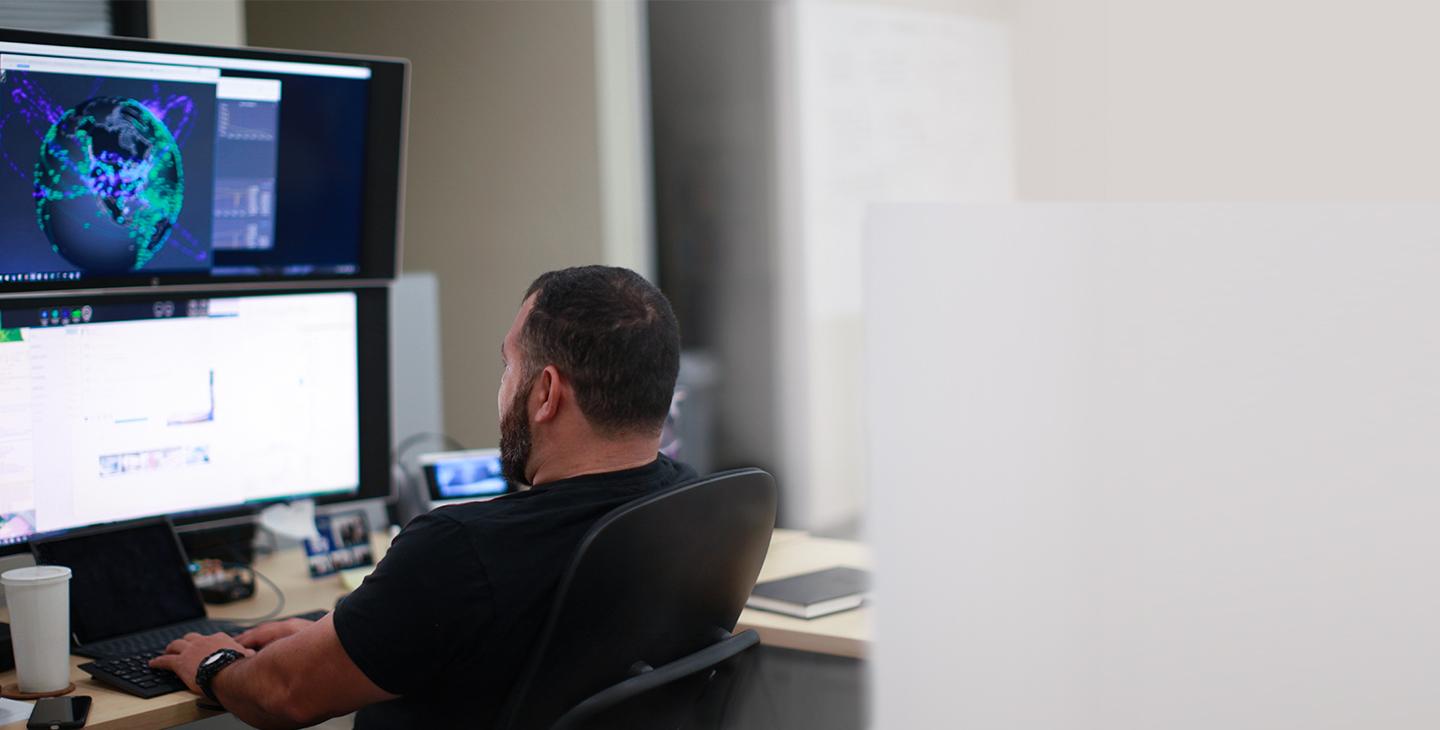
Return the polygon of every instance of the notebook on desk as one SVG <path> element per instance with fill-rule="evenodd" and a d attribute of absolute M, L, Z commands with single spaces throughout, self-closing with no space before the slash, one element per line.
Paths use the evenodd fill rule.
<path fill-rule="evenodd" d="M 849 567 L 836 567 L 757 584 L 747 602 L 747 607 L 808 619 L 816 618 L 852 609 L 862 605 L 869 593 L 870 577 L 868 571 Z"/>

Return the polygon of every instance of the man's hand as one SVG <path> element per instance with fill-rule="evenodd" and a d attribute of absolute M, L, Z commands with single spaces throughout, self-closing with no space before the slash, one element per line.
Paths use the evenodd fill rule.
<path fill-rule="evenodd" d="M 241 645 L 249 649 L 259 650 L 278 640 L 295 634 L 312 625 L 314 621 L 298 618 L 292 618 L 286 620 L 266 623 L 253 627 L 236 637 L 236 641 Z"/>
<path fill-rule="evenodd" d="M 148 662 L 150 667 L 174 672 L 193 693 L 203 694 L 194 683 L 198 667 L 201 662 L 216 651 L 226 648 L 234 649 L 248 656 L 254 655 L 255 651 L 242 646 L 227 634 L 219 633 L 206 636 L 192 632 L 168 645 L 164 654 Z"/>
<path fill-rule="evenodd" d="M 204 637 L 192 633 L 169 647 L 167 654 L 152 661 L 151 666 L 174 671 L 192 688 L 199 662 L 224 647 L 239 650 L 249 658 L 235 662 L 215 675 L 211 688 L 227 710 L 248 726 L 262 728 L 308 728 L 332 717 L 348 714 L 368 705 L 397 698 L 377 686 L 355 665 L 340 643 L 330 614 L 314 624 L 283 622 L 293 627 L 304 627 L 286 638 L 271 641 L 267 648 L 258 653 L 221 634 Z"/>

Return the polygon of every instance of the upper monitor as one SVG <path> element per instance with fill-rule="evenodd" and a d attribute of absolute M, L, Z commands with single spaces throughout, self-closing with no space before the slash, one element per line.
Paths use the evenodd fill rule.
<path fill-rule="evenodd" d="M 0 30 L 0 291 L 302 279 L 390 278 L 395 276 L 407 66 L 405 61 L 185 45 Z"/>

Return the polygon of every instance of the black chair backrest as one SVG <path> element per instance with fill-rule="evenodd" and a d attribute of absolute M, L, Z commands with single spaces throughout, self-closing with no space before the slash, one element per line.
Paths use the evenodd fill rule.
<path fill-rule="evenodd" d="M 628 503 L 600 519 L 581 541 L 574 560 L 558 584 L 556 598 L 529 665 L 517 681 L 498 727 L 509 730 L 549 728 L 562 714 L 585 699 L 634 675 L 637 665 L 660 666 L 712 645 L 732 631 L 759 574 L 775 523 L 776 491 L 772 476 L 758 469 L 739 469 L 714 475 Z"/>

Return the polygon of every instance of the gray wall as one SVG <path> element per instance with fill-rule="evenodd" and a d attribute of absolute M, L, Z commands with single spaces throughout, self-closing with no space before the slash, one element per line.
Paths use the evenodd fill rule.
<path fill-rule="evenodd" d="M 661 284 L 677 308 L 687 348 L 707 350 L 721 370 L 715 398 L 714 462 L 716 467 L 757 466 L 778 470 L 775 381 L 776 132 L 772 8 L 768 3 L 703 1 L 699 2 L 650 2 L 648 8 L 657 244 Z"/>
<path fill-rule="evenodd" d="M 602 221 L 597 123 L 595 7 L 583 2 L 246 2 L 247 42 L 252 45 L 406 56 L 413 64 L 403 269 L 435 271 L 439 277 L 446 430 L 468 446 L 481 447 L 498 443 L 494 395 L 500 374 L 498 347 L 529 281 L 547 269 L 602 261 Z"/>

